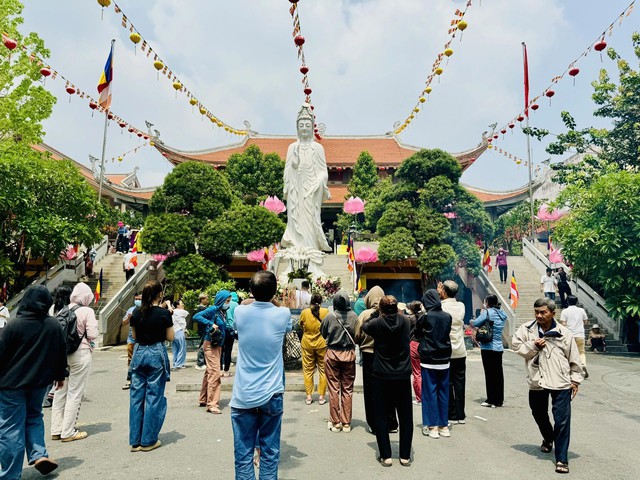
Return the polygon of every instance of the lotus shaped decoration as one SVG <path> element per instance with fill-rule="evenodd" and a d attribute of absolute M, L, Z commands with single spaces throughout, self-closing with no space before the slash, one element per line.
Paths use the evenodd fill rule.
<path fill-rule="evenodd" d="M 353 198 L 353 196 L 344 202 L 343 208 L 345 213 L 353 214 L 353 215 L 364 212 L 364 208 L 366 202 L 358 197 Z"/>
<path fill-rule="evenodd" d="M 284 203 L 276 196 L 270 196 L 265 200 L 260 202 L 259 205 L 264 207 L 270 211 L 276 214 L 282 213 L 286 211 L 286 207 Z"/>
<path fill-rule="evenodd" d="M 252 251 L 247 254 L 247 260 L 255 262 L 264 262 L 266 258 L 270 261 L 274 257 L 273 250 L 269 249 L 262 248 L 257 250 Z M 268 252 L 265 258 L 265 250 Z"/>
<path fill-rule="evenodd" d="M 539 209 L 536 216 L 537 219 L 543 221 L 555 221 L 564 216 L 568 212 L 564 209 L 561 210 L 557 208 L 550 210 L 550 207 L 546 204 L 542 204 Z"/>
<path fill-rule="evenodd" d="M 378 261 L 378 255 L 377 251 L 371 248 L 367 247 L 362 247 L 355 252 L 355 261 L 362 264 L 367 263 L 373 263 Z"/>

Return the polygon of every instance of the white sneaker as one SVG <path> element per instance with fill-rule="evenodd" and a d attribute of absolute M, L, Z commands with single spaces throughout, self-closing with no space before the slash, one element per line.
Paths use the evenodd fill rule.
<path fill-rule="evenodd" d="M 439 438 L 438 428 L 436 427 L 430 427 L 426 426 L 422 428 L 422 434 L 425 436 L 429 436 L 430 438 L 437 439 Z"/>
<path fill-rule="evenodd" d="M 195 368 L 197 370 L 206 370 L 206 365 L 200 366 L 196 365 Z"/>
<path fill-rule="evenodd" d="M 482 401 L 481 406 L 491 408 L 496 408 L 496 406 L 487 402 L 483 402 Z"/>
<path fill-rule="evenodd" d="M 440 436 L 445 437 L 450 437 L 451 435 L 450 431 L 448 427 L 438 427 L 437 432 Z"/>
<path fill-rule="evenodd" d="M 453 425 L 458 424 L 458 420 L 448 420 L 448 424 L 451 425 Z"/>
<path fill-rule="evenodd" d="M 464 420 L 458 420 L 457 423 L 460 424 L 466 424 L 466 420 L 462 419 Z"/>

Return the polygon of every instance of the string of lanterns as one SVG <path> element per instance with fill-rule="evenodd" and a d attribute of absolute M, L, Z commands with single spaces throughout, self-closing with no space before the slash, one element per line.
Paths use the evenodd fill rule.
<path fill-rule="evenodd" d="M 602 62 L 602 52 L 607 48 L 606 36 L 611 36 L 616 23 L 621 24 L 623 20 L 631 14 L 636 0 L 633 0 L 617 18 L 600 34 L 596 38 L 576 59 L 569 64 L 563 73 L 552 78 L 550 83 L 541 93 L 530 100 L 523 111 L 503 125 L 498 131 L 503 135 L 509 130 L 512 130 L 515 126 L 516 122 L 522 122 L 530 109 L 534 112 L 540 108 L 540 99 L 548 98 L 550 103 L 552 98 L 555 94 L 554 86 L 561 80 L 567 76 L 572 77 L 575 86 L 575 78 L 581 72 L 576 63 L 593 51 L 599 52 Z M 493 136 L 486 141 L 495 144 L 499 137 L 498 133 L 494 132 Z"/>
<path fill-rule="evenodd" d="M 458 31 L 461 34 L 469 26 L 464 18 L 467 11 L 472 4 L 472 0 L 468 0 L 463 11 L 456 9 L 448 34 L 451 36 L 448 42 L 444 46 L 443 51 L 437 55 L 436 59 L 433 63 L 431 71 L 426 80 L 425 85 L 409 115 L 405 118 L 404 122 L 394 124 L 394 134 L 397 135 L 409 126 L 414 118 L 422 109 L 429 96 L 432 91 L 432 83 L 435 78 L 439 78 L 445 72 L 441 65 L 442 61 L 446 59 L 447 64 L 454 51 L 451 47 L 451 45 Z"/>
<path fill-rule="evenodd" d="M 109 7 L 113 2 L 115 14 L 122 14 L 121 26 L 130 32 L 129 39 L 134 45 L 135 52 L 140 44 L 140 50 L 145 53 L 147 58 L 153 59 L 153 66 L 157 72 L 157 78 L 159 79 L 160 75 L 164 76 L 170 81 L 177 97 L 179 92 L 185 95 L 191 106 L 197 108 L 199 112 L 202 116 L 207 118 L 216 126 L 234 135 L 245 136 L 250 132 L 246 129 L 238 129 L 225 122 L 218 116 L 213 113 L 200 101 L 195 96 L 184 84 L 170 68 L 167 64 L 158 54 L 126 15 L 122 9 L 115 1 L 107 0 L 96 0 L 103 9 Z"/>
<path fill-rule="evenodd" d="M 117 159 L 118 163 L 123 161 L 125 156 L 133 152 L 134 154 L 138 152 L 138 150 L 148 145 L 153 146 L 155 142 L 151 141 L 148 144 L 146 140 L 143 145 L 139 145 L 115 157 L 112 157 L 111 160 L 113 162 Z"/>
<path fill-rule="evenodd" d="M 305 102 L 309 104 L 312 111 L 315 108 L 311 100 L 312 89 L 310 87 L 308 74 L 309 70 L 304 53 L 304 49 L 303 47 L 306 41 L 305 37 L 301 33 L 301 25 L 298 10 L 298 4 L 299 0 L 288 0 L 291 4 L 289 11 L 292 17 L 293 25 L 293 33 L 292 31 L 293 40 L 297 50 L 298 58 L 301 62 L 299 70 L 303 76 L 302 80 L 303 90 L 305 97 Z M 315 119 L 315 112 L 314 115 L 314 135 L 317 140 L 321 140 L 324 129 L 322 125 L 318 125 Z"/>
<path fill-rule="evenodd" d="M 51 67 L 51 65 L 40 58 L 34 53 L 29 51 L 25 45 L 20 45 L 6 33 L 2 33 L 2 41 L 5 47 L 12 51 L 17 48 L 19 48 L 28 54 L 31 61 L 41 67 L 39 71 L 42 76 L 44 85 L 47 78 L 55 81 L 58 77 L 65 82 L 65 90 L 69 97 L 69 103 L 73 95 L 77 95 L 79 98 L 89 100 L 88 106 L 93 112 L 97 111 L 101 113 L 105 113 L 105 109 L 98 104 L 100 103 L 89 94 L 77 87 L 75 83 L 57 70 Z M 140 138 L 149 139 L 149 137 L 143 130 L 139 129 L 115 114 L 110 110 L 106 112 L 109 120 L 114 121 L 123 129 L 126 127 L 129 133 L 137 135 Z"/>
<path fill-rule="evenodd" d="M 525 164 L 523 165 L 528 166 L 528 161 L 522 159 L 510 153 L 503 149 L 496 146 L 490 144 L 487 148 L 496 152 L 502 154 L 510 160 L 512 160 L 518 165 Z"/>

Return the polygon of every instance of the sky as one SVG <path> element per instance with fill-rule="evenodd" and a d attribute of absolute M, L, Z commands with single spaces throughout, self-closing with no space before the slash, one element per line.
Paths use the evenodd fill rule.
<path fill-rule="evenodd" d="M 595 41 L 632 0 L 474 0 L 465 17 L 469 27 L 450 44 L 454 51 L 421 111 L 399 138 L 403 143 L 426 148 L 440 148 L 453 153 L 474 148 L 491 123 L 505 124 L 523 110 L 522 41 L 528 44 L 531 97 L 539 94 Z M 145 39 L 191 92 L 215 115 L 239 130 L 247 120 L 258 133 L 295 135 L 295 118 L 304 98 L 296 50 L 292 40 L 292 21 L 287 0 L 120 0 L 116 2 Z M 447 32 L 456 9 L 464 9 L 466 0 L 299 0 L 299 14 L 317 121 L 326 125 L 326 135 L 379 135 L 392 130 L 394 122 L 404 120 L 415 104 L 434 61 L 450 37 Z M 24 0 L 22 34 L 35 30 L 51 51 L 50 66 L 94 97 L 112 37 L 115 42 L 112 112 L 144 130 L 145 120 L 154 124 L 165 144 L 183 150 L 200 150 L 238 142 L 242 138 L 219 130 L 193 109 L 184 95 L 176 93 L 167 77 L 158 76 L 150 58 L 134 47 L 113 6 L 103 11 L 95 0 Z M 47 79 L 45 86 L 59 99 L 50 118 L 45 121 L 46 143 L 68 156 L 88 165 L 88 156 L 101 157 L 104 117 L 91 114 L 87 101 L 66 93 L 64 81 Z M 553 99 L 540 99 L 540 109 L 531 115 L 531 125 L 562 133 L 561 110 L 573 113 L 580 127 L 607 125 L 592 116 L 591 84 L 602 67 L 615 74 L 615 63 L 593 51 L 575 65 L 581 70 L 574 82 L 568 76 L 556 85 Z M 111 121 L 107 135 L 106 173 L 131 172 L 136 166 L 143 187 L 159 185 L 172 167 L 156 150 L 148 146 L 125 155 L 122 162 L 112 160 L 142 143 Z M 528 170 L 496 152 L 487 150 L 462 176 L 464 184 L 495 191 L 506 191 L 528 183 Z M 640 25 L 640 5 L 604 40 L 626 58 L 632 60 L 631 35 Z M 499 141 L 501 149 L 526 160 L 526 138 L 517 126 Z M 549 158 L 543 143 L 532 141 L 534 166 Z"/>

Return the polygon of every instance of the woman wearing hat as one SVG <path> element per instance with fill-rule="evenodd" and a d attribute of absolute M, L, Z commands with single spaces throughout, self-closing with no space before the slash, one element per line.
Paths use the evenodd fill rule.
<path fill-rule="evenodd" d="M 601 330 L 598 324 L 594 324 L 591 329 L 589 333 L 589 337 L 590 351 L 602 352 L 602 353 L 606 352 L 606 348 L 605 335 Z"/>
<path fill-rule="evenodd" d="M 507 257 L 508 253 L 504 248 L 500 248 L 496 257 L 495 265 L 498 267 L 500 276 L 500 281 L 503 285 L 507 283 L 508 269 Z"/>

